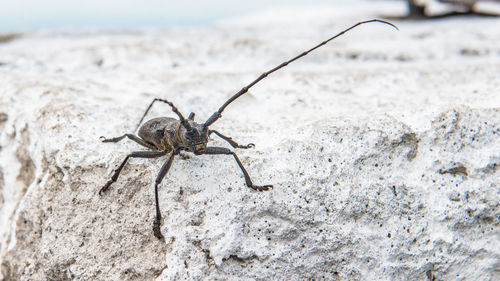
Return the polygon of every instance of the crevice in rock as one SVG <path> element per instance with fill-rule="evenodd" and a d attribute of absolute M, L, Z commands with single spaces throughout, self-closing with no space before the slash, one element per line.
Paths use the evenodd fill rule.
<path fill-rule="evenodd" d="M 399 141 L 396 141 L 392 142 L 392 146 L 395 147 L 402 145 L 410 148 L 409 152 L 407 154 L 407 158 L 410 162 L 411 161 L 415 158 L 418 152 L 418 148 L 419 140 L 416 135 L 415 133 L 411 132 L 412 133 L 407 133 L 403 134 L 403 135 Z"/>
<path fill-rule="evenodd" d="M 20 139 L 19 144 L 15 152 L 15 155 L 21 165 L 19 172 L 16 178 L 16 184 L 19 190 L 20 197 L 24 196 L 30 184 L 34 181 L 35 176 L 35 166 L 33 161 L 29 153 L 28 148 L 30 142 L 28 126 L 27 124 L 20 132 Z"/>
<path fill-rule="evenodd" d="M 468 176 L 468 172 L 467 168 L 463 165 L 462 164 L 458 164 L 457 166 L 444 170 L 445 169 L 440 169 L 439 172 L 441 174 L 451 174 L 455 176 L 457 175 L 461 175 L 466 177 Z"/>
<path fill-rule="evenodd" d="M 426 273 L 426 277 L 429 279 L 427 280 L 434 281 L 436 280 L 436 278 L 433 273 L 433 270 L 427 270 Z"/>
<path fill-rule="evenodd" d="M 210 250 L 208 249 L 204 249 L 201 244 L 201 241 L 191 241 L 192 244 L 199 250 L 204 254 L 205 259 L 206 263 L 209 267 L 213 265 L 214 264 L 214 260 L 211 256 Z"/>
<path fill-rule="evenodd" d="M 258 260 L 258 258 L 256 255 L 252 255 L 248 257 L 244 257 L 244 258 L 237 256 L 239 255 L 232 254 L 228 256 L 230 257 L 224 258 L 223 257 L 223 261 L 230 261 L 230 260 L 234 261 L 238 263 L 246 263 L 250 262 L 254 260 Z"/>
<path fill-rule="evenodd" d="M 15 225 L 15 235 L 17 251 L 9 251 L 4 253 L 2 257 L 1 274 L 5 280 L 18 280 L 22 277 L 22 272 L 31 266 L 31 263 L 25 261 L 23 266 L 15 261 L 25 259 L 32 256 L 32 251 L 34 247 L 39 241 L 42 231 L 34 221 L 40 220 L 38 212 L 30 212 L 28 209 L 20 210 L 21 199 L 25 196 L 29 186 L 35 181 L 35 165 L 28 149 L 30 142 L 30 137 L 27 123 L 19 132 L 14 131 L 13 136 L 17 138 L 17 147 L 14 154 L 20 164 L 15 183 L 18 199 L 11 215 L 8 221 L 14 221 Z M 10 232 L 6 244 L 11 243 Z"/>
<path fill-rule="evenodd" d="M 156 279 L 162 275 L 164 270 L 167 269 L 168 269 L 168 265 L 166 263 L 162 268 L 154 272 L 154 275 L 153 275 L 155 279 Z"/>

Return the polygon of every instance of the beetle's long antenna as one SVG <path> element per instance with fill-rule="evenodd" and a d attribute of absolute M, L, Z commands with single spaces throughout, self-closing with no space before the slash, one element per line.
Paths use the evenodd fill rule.
<path fill-rule="evenodd" d="M 180 112 L 173 104 L 173 103 L 167 100 L 159 98 L 155 98 L 148 107 L 138 123 L 136 129 L 135 128 L 134 133 L 139 127 L 147 114 L 152 107 L 155 102 L 161 102 L 166 103 L 171 107 L 173 112 L 179 117 L 181 123 L 188 131 L 192 130 L 192 128 Z"/>
<path fill-rule="evenodd" d="M 203 125 L 204 130 L 208 129 L 207 128 L 221 117 L 221 114 L 228 105 L 239 97 L 244 94 L 253 86 L 266 77 L 270 74 L 280 69 L 294 61 L 306 55 L 310 52 L 326 44 L 330 41 L 340 36 L 354 28 L 362 24 L 373 22 L 378 22 L 390 25 L 396 29 L 399 30 L 395 25 L 389 22 L 376 19 L 371 20 L 359 22 L 352 26 L 346 29 L 334 36 L 324 41 L 310 49 L 289 60 L 284 62 L 270 70 L 261 74 L 260 76 L 248 85 L 244 87 L 238 92 L 229 99 L 220 107 L 218 111 L 213 114 Z"/>

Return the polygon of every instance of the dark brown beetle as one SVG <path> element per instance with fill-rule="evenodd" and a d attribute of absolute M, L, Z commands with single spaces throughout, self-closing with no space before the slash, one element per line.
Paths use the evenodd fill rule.
<path fill-rule="evenodd" d="M 207 146 L 209 136 L 213 133 L 225 140 L 234 148 L 241 148 L 246 149 L 254 146 L 254 144 L 240 145 L 228 137 L 214 130 L 210 130 L 209 127 L 220 118 L 223 111 L 229 104 L 245 93 L 253 86 L 270 74 L 313 51 L 361 24 L 373 22 L 379 22 L 387 24 L 397 29 L 397 27 L 391 23 L 384 21 L 376 19 L 372 20 L 360 22 L 341 32 L 327 40 L 289 60 L 262 74 L 255 80 L 243 88 L 229 99 L 206 121 L 202 124 L 198 124 L 194 120 L 195 113 L 191 113 L 186 120 L 176 107 L 171 102 L 164 99 L 155 98 L 146 110 L 137 126 L 136 131 L 155 102 L 162 102 L 168 104 L 179 118 L 179 120 L 168 117 L 155 118 L 148 121 L 141 126 L 138 133 L 139 137 L 132 134 L 126 134 L 119 137 L 107 139 L 101 136 L 102 142 L 117 142 L 126 137 L 145 147 L 151 149 L 151 151 L 138 151 L 130 153 L 115 171 L 111 179 L 99 191 L 100 195 L 108 189 L 112 183 L 116 181 L 121 171 L 129 158 L 155 158 L 168 155 L 168 159 L 161 169 L 155 180 L 155 188 L 156 217 L 153 225 L 153 231 L 155 236 L 160 239 L 163 239 L 160 229 L 161 221 L 161 213 L 159 208 L 158 193 L 158 186 L 170 168 L 175 155 L 178 155 L 182 151 L 192 152 L 196 155 L 209 154 L 215 155 L 219 154 L 232 155 L 243 173 L 247 186 L 255 190 L 261 191 L 265 191 L 272 187 L 272 185 L 254 185 L 248 173 L 235 153 L 230 149 L 223 147 L 215 147 Z"/>

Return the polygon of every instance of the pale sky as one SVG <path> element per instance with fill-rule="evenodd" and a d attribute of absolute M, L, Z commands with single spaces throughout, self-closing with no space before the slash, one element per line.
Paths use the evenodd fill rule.
<path fill-rule="evenodd" d="M 73 1 L 69 0 L 0 0 L 0 32 L 23 31 L 37 29 L 87 27 L 124 28 L 196 24 L 207 24 L 220 19 L 247 14 L 272 7 L 299 5 L 306 5 L 347 1 L 345 0 L 264 0 L 242 1 L 218 0 L 201 1 L 189 0 L 174 1 L 170 0 L 89 0 L 83 1 L 79 0 Z"/>

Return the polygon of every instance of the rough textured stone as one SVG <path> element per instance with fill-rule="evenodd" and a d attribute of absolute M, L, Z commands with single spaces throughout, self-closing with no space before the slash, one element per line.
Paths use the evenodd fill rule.
<path fill-rule="evenodd" d="M 0 218 L 1 276 L 5 280 L 236 280 L 303 280 L 307 278 L 337 280 L 499 280 L 500 248 L 499 236 L 500 94 L 500 33 L 493 19 L 477 21 L 458 20 L 400 23 L 400 33 L 376 24 L 361 27 L 268 78 L 228 108 L 213 127 L 241 143 L 255 143 L 257 148 L 236 151 L 256 184 L 274 184 L 274 190 L 258 193 L 247 188 L 234 160 L 226 156 L 202 156 L 176 160 L 159 189 L 165 242 L 157 240 L 152 233 L 154 210 L 152 183 L 164 160 L 132 159 L 116 182 L 102 198 L 96 194 L 128 152 L 141 149 L 127 139 L 118 144 L 99 143 L 99 135 L 111 137 L 132 131 L 147 106 L 156 95 L 173 101 L 185 115 L 194 110 L 198 120 L 205 120 L 231 95 L 266 70 L 358 20 L 374 16 L 364 7 L 282 10 L 278 17 L 263 14 L 211 27 L 123 32 L 33 32 L 0 45 L 0 191 Z M 150 116 L 173 116 L 167 106 L 155 106 Z M 214 137 L 212 144 L 229 146 Z"/>

